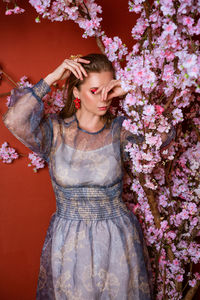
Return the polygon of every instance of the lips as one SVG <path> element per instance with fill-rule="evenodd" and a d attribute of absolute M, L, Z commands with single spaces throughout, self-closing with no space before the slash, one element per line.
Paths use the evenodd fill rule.
<path fill-rule="evenodd" d="M 99 107 L 97 108 L 101 110 L 105 110 L 109 107 L 106 106 L 104 107 Z"/>

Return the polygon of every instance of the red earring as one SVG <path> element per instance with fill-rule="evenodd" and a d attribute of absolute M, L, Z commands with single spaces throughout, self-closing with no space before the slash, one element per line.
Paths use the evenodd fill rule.
<path fill-rule="evenodd" d="M 78 110 L 80 107 L 80 99 L 78 98 L 76 98 L 73 100 L 75 104 L 75 106 Z"/>

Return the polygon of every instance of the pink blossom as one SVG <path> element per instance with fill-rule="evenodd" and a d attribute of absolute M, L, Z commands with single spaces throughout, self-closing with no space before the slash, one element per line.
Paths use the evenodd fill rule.
<path fill-rule="evenodd" d="M 188 205 L 188 209 L 190 214 L 195 215 L 193 214 L 197 213 L 197 205 L 194 203 L 190 202 Z"/>
<path fill-rule="evenodd" d="M 166 81 L 170 81 L 173 80 L 174 69 L 172 65 L 165 65 L 163 74 L 162 79 Z"/>
<path fill-rule="evenodd" d="M 18 6 L 16 6 L 13 11 L 13 13 L 17 14 L 22 13 L 23 13 L 24 11 L 26 11 Z"/>
<path fill-rule="evenodd" d="M 194 21 L 194 19 L 188 16 L 184 16 L 183 19 L 183 25 L 188 25 L 190 27 L 193 25 Z"/>
<path fill-rule="evenodd" d="M 174 125 L 179 122 L 182 121 L 183 121 L 183 114 L 181 109 L 177 108 L 172 111 L 172 112 L 174 119 L 172 122 L 173 122 L 173 126 Z"/>
<path fill-rule="evenodd" d="M 37 169 L 44 168 L 45 164 L 45 162 L 40 156 L 39 157 L 37 153 L 33 152 L 34 153 L 29 153 L 28 157 L 31 161 L 32 162 L 28 164 L 29 168 L 31 166 L 35 167 L 33 169 L 34 172 L 36 172 L 39 170 Z"/>
<path fill-rule="evenodd" d="M 175 276 L 177 277 L 175 277 L 178 282 L 182 282 L 183 280 L 183 275 L 179 274 L 177 275 Z"/>
<path fill-rule="evenodd" d="M 163 107 L 159 105 L 155 105 L 156 113 L 160 115 L 160 113 L 161 115 L 164 110 L 164 108 Z"/>
<path fill-rule="evenodd" d="M 4 142 L 1 147 L 0 150 L 0 161 L 1 159 L 3 163 L 12 163 L 15 158 L 16 160 L 19 156 L 19 155 L 14 148 L 9 147 L 7 142 Z"/>
<path fill-rule="evenodd" d="M 180 214 L 181 217 L 184 221 L 184 219 L 188 219 L 189 217 L 187 209 L 186 211 L 184 208 Z"/>
<path fill-rule="evenodd" d="M 167 205 L 167 197 L 164 195 L 160 195 L 159 198 L 159 204 L 164 207 L 168 206 Z"/>
<path fill-rule="evenodd" d="M 13 12 L 13 10 L 11 9 L 7 9 L 5 13 L 5 15 L 11 15 Z"/>
<path fill-rule="evenodd" d="M 167 237 L 173 240 L 176 238 L 176 233 L 172 231 L 168 231 L 167 233 Z"/>
<path fill-rule="evenodd" d="M 167 264 L 167 262 L 166 257 L 161 255 L 159 258 L 159 265 L 163 267 Z"/>
<path fill-rule="evenodd" d="M 150 116 L 154 114 L 155 113 L 155 109 L 153 105 L 147 105 L 144 107 L 143 114 L 149 116 Z"/>
<path fill-rule="evenodd" d="M 188 282 L 190 286 L 194 287 L 196 284 L 196 279 L 192 279 L 194 280 L 189 280 L 189 282 Z"/>
<path fill-rule="evenodd" d="M 188 68 L 192 67 L 193 66 L 197 63 L 197 56 L 194 54 L 186 54 L 188 55 L 184 56 L 183 67 Z"/>
<path fill-rule="evenodd" d="M 162 37 L 166 37 L 169 33 L 170 35 L 174 34 L 174 32 L 177 28 L 177 27 L 174 23 L 170 21 L 167 25 L 167 23 L 162 26 L 164 30 L 162 34 Z"/>
<path fill-rule="evenodd" d="M 173 60 L 175 56 L 173 52 L 168 49 L 166 51 L 165 49 L 164 55 L 168 62 L 172 61 Z"/>
<path fill-rule="evenodd" d="M 196 272 L 195 271 L 194 275 L 196 279 L 196 280 L 200 280 L 200 273 Z"/>
<path fill-rule="evenodd" d="M 156 144 L 160 144 L 161 143 L 161 139 L 158 135 L 154 136 L 152 136 L 152 133 L 147 134 L 149 133 L 147 133 L 145 136 L 145 139 L 146 143 L 152 146 Z"/>
<path fill-rule="evenodd" d="M 122 127 L 123 125 L 125 129 L 128 130 L 130 129 L 131 124 L 131 120 L 130 119 L 128 120 L 125 119 L 123 122 Z"/>
<path fill-rule="evenodd" d="M 133 105 L 134 106 L 135 105 L 137 101 L 135 97 L 131 94 L 127 94 L 126 98 L 125 99 L 126 103 L 130 106 Z"/>
<path fill-rule="evenodd" d="M 164 16 L 173 15 L 175 13 L 175 9 L 173 3 L 173 1 L 171 0 L 160 0 L 161 7 L 161 11 L 162 11 Z"/>

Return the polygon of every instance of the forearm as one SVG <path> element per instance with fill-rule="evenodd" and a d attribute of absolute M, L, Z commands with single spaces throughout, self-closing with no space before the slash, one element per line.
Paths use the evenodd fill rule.
<path fill-rule="evenodd" d="M 55 78 L 52 73 L 51 73 L 47 75 L 44 79 L 45 82 L 50 86 L 56 82 Z"/>

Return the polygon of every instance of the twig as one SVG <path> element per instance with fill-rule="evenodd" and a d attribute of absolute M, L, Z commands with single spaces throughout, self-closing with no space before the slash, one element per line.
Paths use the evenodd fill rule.
<path fill-rule="evenodd" d="M 1 93 L 0 96 L 1 97 L 9 96 L 10 94 L 10 92 L 6 92 L 8 93 Z"/>
<path fill-rule="evenodd" d="M 198 280 L 195 286 L 190 288 L 186 295 L 183 299 L 184 300 L 192 300 L 193 298 L 193 297 L 197 291 L 200 285 L 200 280 Z"/>
<path fill-rule="evenodd" d="M 198 129 L 194 123 L 192 122 L 191 121 L 191 126 L 195 129 L 197 136 L 199 142 L 200 140 L 200 133 Z"/>
<path fill-rule="evenodd" d="M 149 43 L 150 53 L 153 49 L 152 40 L 152 31 L 151 24 L 147 29 L 147 31 Z M 150 4 L 148 0 L 146 0 L 143 4 L 145 10 L 146 16 L 148 19 L 149 21 L 150 11 Z"/>
<path fill-rule="evenodd" d="M 165 104 L 164 109 L 164 110 L 168 110 L 167 109 L 173 100 L 176 94 L 177 90 L 176 88 L 175 88 L 172 94 L 169 98 L 167 103 Z"/>
<path fill-rule="evenodd" d="M 149 206 L 150 204 L 151 211 L 153 215 L 155 224 L 157 228 L 160 228 L 160 214 L 158 208 L 153 191 L 145 187 L 145 181 L 144 174 L 140 173 L 138 179 L 139 177 L 139 181 L 144 190 L 148 200 Z"/>
<path fill-rule="evenodd" d="M 1 71 L 6 78 L 11 82 L 12 82 L 12 84 L 16 86 L 17 87 L 18 87 L 17 83 L 5 72 L 1 69 Z"/>
<path fill-rule="evenodd" d="M 100 38 L 98 37 L 100 36 L 95 36 L 96 41 L 97 45 L 102 53 L 105 54 L 105 48 Z"/>

